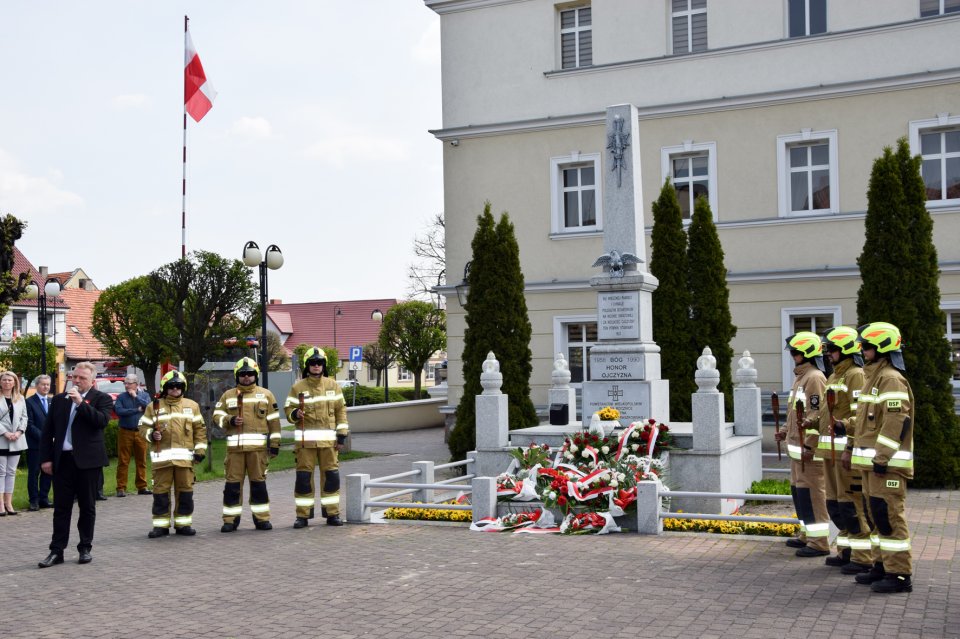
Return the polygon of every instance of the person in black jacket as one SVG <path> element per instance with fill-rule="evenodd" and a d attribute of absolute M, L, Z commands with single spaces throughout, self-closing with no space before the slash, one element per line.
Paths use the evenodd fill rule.
<path fill-rule="evenodd" d="M 92 562 L 91 552 L 96 514 L 95 502 L 99 478 L 103 468 L 109 464 L 104 441 L 104 430 L 110 419 L 113 403 L 110 396 L 94 388 L 96 369 L 90 362 L 83 362 L 75 366 L 73 373 L 74 386 L 66 393 L 59 394 L 53 398 L 48 417 L 42 430 L 40 446 L 42 471 L 53 476 L 54 496 L 53 531 L 49 555 L 38 564 L 43 568 L 63 563 L 63 553 L 69 539 L 69 531 L 74 499 L 78 502 L 79 564 Z"/>
<path fill-rule="evenodd" d="M 35 381 L 36 393 L 26 400 L 28 419 L 27 439 L 28 447 L 27 457 L 29 510 L 35 511 L 41 508 L 52 508 L 49 498 L 51 483 L 51 476 L 40 471 L 40 442 L 42 431 L 49 409 L 50 400 L 48 396 L 51 385 L 51 378 L 47 375 L 39 375 Z"/>

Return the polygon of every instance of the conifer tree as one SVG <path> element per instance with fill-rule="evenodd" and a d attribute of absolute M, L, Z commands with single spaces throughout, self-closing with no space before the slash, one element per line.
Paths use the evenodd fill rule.
<path fill-rule="evenodd" d="M 469 287 L 463 357 L 464 391 L 456 412 L 456 423 L 448 443 L 453 459 L 463 459 L 469 451 L 474 449 L 476 440 L 475 397 L 483 391 L 480 385 L 481 367 L 489 352 L 493 351 L 499 363 L 503 379 L 502 392 L 509 396 L 508 411 L 510 430 L 537 425 L 537 417 L 530 395 L 529 379 L 532 372 L 532 355 L 530 341 L 532 332 L 523 291 L 524 281 L 520 266 L 519 249 L 512 224 L 506 212 L 496 225 L 488 201 L 478 218 L 478 227 L 471 244 L 473 255 L 467 280 Z"/>
<path fill-rule="evenodd" d="M 950 347 L 944 336 L 945 316 L 940 307 L 939 272 L 936 249 L 932 241 L 933 222 L 926 208 L 926 191 L 920 172 L 921 158 L 911 156 L 907 140 L 900 138 L 895 153 L 887 147 L 875 163 L 868 193 L 867 231 L 863 252 L 858 262 L 863 283 L 858 294 L 857 306 L 860 322 L 889 321 L 901 329 L 906 376 L 913 390 L 915 402 L 913 422 L 915 464 L 913 485 L 917 487 L 960 486 L 960 421 L 955 414 L 951 383 L 952 370 Z"/>
<path fill-rule="evenodd" d="M 688 252 L 689 272 L 688 283 L 691 295 L 691 320 L 693 341 L 697 355 L 708 345 L 716 359 L 720 379 L 719 390 L 724 393 L 727 418 L 731 419 L 733 406 L 731 365 L 733 357 L 733 349 L 731 343 L 737 332 L 737 327 L 732 324 L 723 249 L 713 219 L 712 211 L 706 198 L 700 197 L 696 200 L 689 232 L 689 248 Z"/>
<path fill-rule="evenodd" d="M 682 215 L 675 188 L 667 178 L 658 198 L 653 204 L 653 226 L 651 244 L 650 273 L 659 280 L 658 288 L 652 293 L 652 322 L 653 338 L 661 350 L 661 377 L 670 381 L 670 418 L 675 421 L 691 421 L 691 396 L 696 390 L 694 375 L 698 355 L 694 349 L 690 322 L 691 296 L 688 284 L 687 236 L 683 227 Z"/>

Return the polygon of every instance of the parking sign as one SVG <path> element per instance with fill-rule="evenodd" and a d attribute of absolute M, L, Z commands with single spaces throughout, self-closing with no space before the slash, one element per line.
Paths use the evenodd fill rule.
<path fill-rule="evenodd" d="M 362 346 L 351 346 L 349 350 L 349 362 L 362 362 Z"/>

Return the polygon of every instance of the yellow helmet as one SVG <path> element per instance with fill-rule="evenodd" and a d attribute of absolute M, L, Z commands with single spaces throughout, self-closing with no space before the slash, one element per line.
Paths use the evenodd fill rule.
<path fill-rule="evenodd" d="M 326 371 L 326 355 L 322 348 L 314 346 L 308 349 L 303 355 L 302 360 L 302 370 L 305 377 L 309 372 L 309 363 L 312 361 L 319 361 L 324 369 L 324 374 Z"/>
<path fill-rule="evenodd" d="M 895 326 L 886 322 L 873 322 L 859 328 L 860 333 L 858 341 L 874 347 L 878 353 L 884 353 L 900 351 L 901 347 L 901 335 L 899 329 Z"/>
<path fill-rule="evenodd" d="M 811 359 L 822 356 L 822 345 L 821 338 L 813 332 L 807 331 L 800 331 L 785 340 L 786 344 L 785 350 L 797 351 L 806 359 Z"/>
<path fill-rule="evenodd" d="M 861 346 L 857 330 L 851 327 L 845 326 L 837 326 L 827 331 L 824 335 L 822 341 L 823 346 L 828 348 L 833 347 L 840 350 L 843 355 L 853 355 L 860 352 Z"/>
<path fill-rule="evenodd" d="M 255 383 L 258 383 L 260 369 L 258 364 L 254 359 L 247 357 L 243 357 L 235 365 L 234 370 L 235 380 L 239 383 L 240 374 L 244 372 L 253 372 L 255 377 Z"/>
<path fill-rule="evenodd" d="M 161 389 L 165 391 L 168 385 L 181 387 L 184 392 L 187 390 L 187 382 L 185 376 L 177 370 L 171 370 L 161 378 Z"/>

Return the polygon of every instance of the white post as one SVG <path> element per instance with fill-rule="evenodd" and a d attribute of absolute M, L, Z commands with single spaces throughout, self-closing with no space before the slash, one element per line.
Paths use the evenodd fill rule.
<path fill-rule="evenodd" d="M 700 451 L 718 451 L 722 449 L 725 425 L 724 418 L 724 395 L 717 390 L 719 382 L 719 373 L 716 369 L 716 361 L 709 347 L 705 347 L 697 362 L 698 369 L 695 374 L 695 380 L 698 386 L 698 391 L 692 395 L 692 415 L 693 449 Z"/>
<path fill-rule="evenodd" d="M 433 461 L 417 461 L 412 464 L 414 470 L 418 471 L 419 483 L 426 484 L 433 484 L 435 474 Z M 412 495 L 413 501 L 417 501 L 423 503 L 434 503 L 434 490 L 430 489 L 421 489 L 416 491 Z"/>
<path fill-rule="evenodd" d="M 638 534 L 651 535 L 659 535 L 662 531 L 662 521 L 659 516 L 660 510 L 660 502 L 657 483 L 653 481 L 640 481 L 637 485 L 637 499 L 636 503 L 637 513 L 636 527 Z"/>
<path fill-rule="evenodd" d="M 738 363 L 738 368 L 735 374 L 736 384 L 734 390 L 734 434 L 738 436 L 760 436 L 762 415 L 761 408 L 761 389 L 756 385 L 757 377 L 757 371 L 754 367 L 754 360 L 750 355 L 750 351 L 744 351 Z"/>
<path fill-rule="evenodd" d="M 370 520 L 370 512 L 366 504 L 369 500 L 370 496 L 370 492 L 367 484 L 370 480 L 370 474 L 351 474 L 346 476 L 346 521 L 353 523 L 368 523 Z"/>
<path fill-rule="evenodd" d="M 492 477 L 475 477 L 472 481 L 472 513 L 473 521 L 476 522 L 484 518 L 491 517 L 496 518 L 497 512 L 496 479 Z"/>
<path fill-rule="evenodd" d="M 501 392 L 503 377 L 493 352 L 489 352 L 487 358 L 482 365 L 481 384 L 484 390 L 481 395 L 476 396 L 475 400 L 476 414 L 476 446 L 478 450 L 499 450 L 508 445 L 508 397 Z"/>

